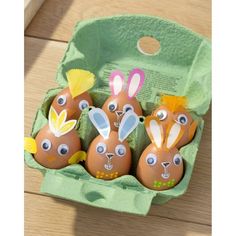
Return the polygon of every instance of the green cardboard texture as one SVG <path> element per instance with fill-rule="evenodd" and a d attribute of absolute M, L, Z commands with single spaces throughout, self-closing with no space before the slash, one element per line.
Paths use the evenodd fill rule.
<path fill-rule="evenodd" d="M 96 85 L 89 91 L 94 101 L 94 106 L 101 107 L 106 99 L 110 94 L 108 83 L 109 74 L 115 69 L 119 69 L 126 75 L 135 67 L 141 68 L 145 73 L 145 80 L 144 85 L 137 97 L 141 104 L 145 115 L 150 114 L 157 105 L 161 94 L 184 95 L 188 97 L 188 107 L 199 120 L 198 128 L 194 140 L 180 150 L 184 160 L 185 170 L 184 176 L 180 183 L 171 189 L 163 191 L 156 191 L 145 188 L 135 177 L 135 169 L 141 153 L 150 142 L 147 136 L 142 119 L 136 129 L 129 135 L 128 139 L 132 152 L 133 164 L 130 174 L 110 181 L 106 181 L 92 177 L 80 164 L 71 165 L 59 170 L 55 170 L 44 168 L 36 162 L 31 154 L 25 152 L 25 161 L 30 167 L 38 169 L 44 174 L 44 179 L 40 190 L 47 194 L 99 207 L 106 208 L 118 211 L 146 215 L 152 203 L 157 204 L 162 204 L 173 198 L 181 196 L 187 189 L 192 173 L 203 129 L 204 122 L 200 116 L 207 112 L 211 99 L 211 46 L 208 40 L 175 23 L 155 17 L 139 15 L 125 15 L 89 20 L 78 23 L 64 56 L 59 66 L 56 79 L 61 87 L 48 91 L 44 101 L 36 116 L 31 135 L 35 137 L 40 128 L 47 123 L 47 114 L 52 100 L 59 91 L 67 85 L 66 72 L 71 69 L 78 68 L 89 70 L 96 75 Z M 82 112 L 77 130 L 82 142 L 83 149 L 87 151 L 89 144 L 98 133 L 88 118 L 88 108 Z M 160 41 L 160 49 L 158 53 L 150 56 L 140 52 L 137 46 L 138 40 L 144 36 L 150 36 Z"/>

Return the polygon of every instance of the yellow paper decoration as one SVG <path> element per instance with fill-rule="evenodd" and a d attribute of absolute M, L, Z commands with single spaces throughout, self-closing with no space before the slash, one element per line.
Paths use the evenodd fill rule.
<path fill-rule="evenodd" d="M 79 69 L 71 69 L 66 73 L 70 91 L 73 98 L 83 93 L 93 87 L 95 80 L 95 75 L 92 73 L 88 71 Z"/>
<path fill-rule="evenodd" d="M 25 137 L 24 140 L 24 150 L 25 150 L 30 153 L 35 154 L 37 151 L 37 147 L 35 139 L 34 139 L 30 137 Z"/>
<path fill-rule="evenodd" d="M 70 158 L 68 161 L 69 164 L 75 164 L 81 161 L 85 161 L 86 159 L 86 154 L 87 156 L 86 152 L 82 151 L 77 151 L 79 152 L 74 153 Z"/>
<path fill-rule="evenodd" d="M 57 137 L 59 137 L 68 133 L 69 132 L 76 126 L 77 120 L 72 120 L 66 121 L 67 115 L 67 111 L 66 109 L 62 110 L 60 114 L 58 115 L 54 108 L 51 106 L 49 113 L 49 126 L 52 133 Z"/>

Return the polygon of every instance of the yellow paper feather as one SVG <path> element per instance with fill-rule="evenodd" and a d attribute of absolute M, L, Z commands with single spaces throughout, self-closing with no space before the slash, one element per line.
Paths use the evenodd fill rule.
<path fill-rule="evenodd" d="M 68 121 L 63 124 L 62 125 L 59 130 L 60 135 L 63 135 L 71 131 L 75 126 L 77 122 L 76 120 L 71 120 L 69 121 Z"/>
<path fill-rule="evenodd" d="M 65 108 L 62 112 L 61 110 L 61 113 L 60 113 L 58 118 L 56 122 L 56 127 L 55 128 L 59 130 L 64 123 L 65 123 L 67 115 L 67 112 Z"/>
<path fill-rule="evenodd" d="M 50 125 L 52 125 L 54 129 L 56 129 L 58 117 L 58 115 L 54 108 L 51 106 L 49 113 L 49 117 L 48 117 Z"/>
<path fill-rule="evenodd" d="M 66 73 L 70 91 L 73 98 L 83 93 L 93 87 L 95 80 L 95 75 L 92 73 L 88 71 L 79 69 L 71 69 Z"/>
<path fill-rule="evenodd" d="M 161 104 L 166 106 L 169 110 L 173 112 L 177 111 L 181 108 L 187 108 L 187 98 L 184 96 L 176 96 L 162 95 L 161 98 Z"/>

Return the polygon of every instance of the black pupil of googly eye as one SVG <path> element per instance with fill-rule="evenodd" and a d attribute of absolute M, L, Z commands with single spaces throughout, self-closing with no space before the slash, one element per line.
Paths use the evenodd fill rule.
<path fill-rule="evenodd" d="M 60 97 L 58 100 L 58 104 L 61 105 L 64 103 L 64 98 Z"/>
<path fill-rule="evenodd" d="M 147 159 L 148 164 L 153 164 L 154 162 L 154 158 L 151 157 Z"/>
<path fill-rule="evenodd" d="M 181 122 L 179 123 L 185 124 L 186 123 L 186 119 L 183 115 L 182 117 L 180 117 L 179 121 Z"/>
<path fill-rule="evenodd" d="M 88 107 L 88 104 L 87 103 L 83 103 L 82 105 L 82 109 L 84 109 Z"/>
<path fill-rule="evenodd" d="M 45 142 L 42 144 L 43 149 L 46 150 L 49 148 L 49 144 Z"/>
<path fill-rule="evenodd" d="M 124 110 L 127 112 L 130 110 L 132 110 L 132 108 L 130 107 L 128 107 Z"/>
<path fill-rule="evenodd" d="M 115 105 L 114 104 L 110 104 L 109 106 L 109 110 L 112 111 L 116 110 L 115 109 Z"/>
<path fill-rule="evenodd" d="M 161 119 L 165 118 L 164 117 L 164 116 L 163 112 L 159 112 L 161 113 L 158 113 L 158 117 Z"/>
<path fill-rule="evenodd" d="M 63 148 L 65 147 L 61 148 L 60 152 L 63 156 L 64 155 L 68 152 L 67 148 Z"/>
<path fill-rule="evenodd" d="M 118 148 L 118 154 L 120 155 L 124 155 L 124 149 L 120 148 L 119 150 Z"/>
<path fill-rule="evenodd" d="M 101 146 L 98 146 L 97 151 L 98 153 L 102 153 L 104 150 L 105 149 Z"/>
<path fill-rule="evenodd" d="M 176 158 L 175 160 L 175 164 L 178 165 L 180 164 L 180 158 Z"/>

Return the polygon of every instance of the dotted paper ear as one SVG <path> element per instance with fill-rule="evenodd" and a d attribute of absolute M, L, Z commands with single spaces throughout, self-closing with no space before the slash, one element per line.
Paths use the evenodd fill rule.
<path fill-rule="evenodd" d="M 154 116 L 147 116 L 145 120 L 145 127 L 147 131 L 149 137 L 151 141 L 151 142 L 155 144 L 157 148 L 161 148 L 163 144 L 164 140 L 164 136 L 163 127 L 162 127 L 158 118 Z"/>
<path fill-rule="evenodd" d="M 117 96 L 123 89 L 124 81 L 124 76 L 121 72 L 117 70 L 117 71 L 112 72 L 112 73 L 109 78 L 109 84 L 111 92 L 113 96 Z"/>
<path fill-rule="evenodd" d="M 98 108 L 94 108 L 88 112 L 89 118 L 102 137 L 105 139 L 108 139 L 110 134 L 110 123 L 108 118 L 106 114 L 102 109 Z"/>
<path fill-rule="evenodd" d="M 128 98 L 135 97 L 137 94 L 141 89 L 144 83 L 144 79 L 145 77 L 144 72 L 140 69 L 137 68 L 132 70 L 129 76 L 127 86 L 128 90 L 127 88 Z"/>
<path fill-rule="evenodd" d="M 139 122 L 139 118 L 138 117 L 133 111 L 130 111 L 126 112 L 121 121 L 118 132 L 119 141 L 123 142 L 127 137 L 137 126 Z"/>

